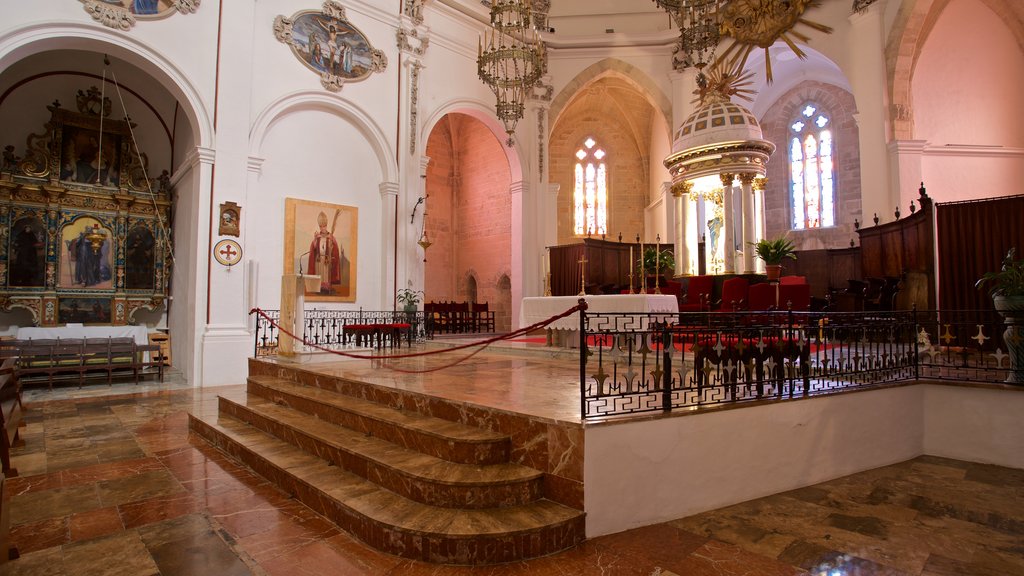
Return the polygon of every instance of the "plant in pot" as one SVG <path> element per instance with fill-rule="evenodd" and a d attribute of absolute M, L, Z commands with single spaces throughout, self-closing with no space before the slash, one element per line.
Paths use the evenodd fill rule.
<path fill-rule="evenodd" d="M 653 277 L 655 281 L 655 290 L 658 291 L 659 282 L 658 278 L 666 271 L 674 269 L 675 265 L 674 257 L 672 251 L 667 249 L 659 251 L 656 247 L 649 247 L 644 250 L 642 258 L 638 266 L 641 278 Z"/>
<path fill-rule="evenodd" d="M 396 299 L 403 307 L 403 311 L 408 312 L 416 312 L 421 301 L 422 291 L 417 291 L 410 288 L 402 288 L 396 294 Z"/>
<path fill-rule="evenodd" d="M 978 290 L 988 287 L 995 309 L 1003 316 L 1006 327 L 1003 335 L 1003 339 L 1008 349 L 1010 364 L 1010 371 L 1006 383 L 1024 384 L 1024 259 L 1016 259 L 1016 248 L 1011 248 L 1003 260 L 1000 270 L 985 273 L 976 283 Z"/>
<path fill-rule="evenodd" d="M 780 237 L 773 239 L 763 239 L 757 242 L 749 243 L 753 247 L 756 255 L 765 263 L 766 271 L 769 281 L 776 281 L 780 278 L 783 260 L 787 258 L 796 260 L 795 248 L 792 242 L 784 237 Z"/>

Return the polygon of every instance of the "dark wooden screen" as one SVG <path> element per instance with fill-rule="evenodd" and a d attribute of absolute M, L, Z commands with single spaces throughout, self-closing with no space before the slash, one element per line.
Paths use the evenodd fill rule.
<path fill-rule="evenodd" d="M 1016 246 L 1019 258 L 1024 250 L 1024 195 L 1013 196 L 975 201 L 943 203 L 937 205 L 936 214 L 938 238 L 939 284 L 940 308 L 945 309 L 992 309 L 992 302 L 987 290 L 975 289 L 975 281 L 986 272 L 998 269 L 1008 250 Z"/>

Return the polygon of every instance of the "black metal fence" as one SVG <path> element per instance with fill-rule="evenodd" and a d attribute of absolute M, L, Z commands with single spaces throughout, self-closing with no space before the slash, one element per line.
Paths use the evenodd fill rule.
<path fill-rule="evenodd" d="M 313 309 L 305 311 L 302 337 L 305 342 L 322 348 L 337 349 L 365 342 L 361 339 L 373 326 L 380 327 L 373 338 L 366 338 L 371 345 L 396 344 L 388 339 L 400 337 L 407 342 L 431 338 L 433 333 L 430 320 L 423 312 L 344 310 L 327 310 Z M 270 319 L 256 314 L 254 356 L 274 355 L 277 351 L 279 334 L 276 324 L 279 320 L 279 310 L 262 310 Z M 403 326 L 384 333 L 379 331 L 387 327 Z"/>
<path fill-rule="evenodd" d="M 987 311 L 895 312 L 839 313 L 757 312 L 726 313 L 640 314 L 583 313 L 580 318 L 580 349 L 581 414 L 586 418 L 731 404 L 758 400 L 790 398 L 837 392 L 923 378 L 983 382 L 1024 381 L 1024 364 L 1011 369 L 1010 347 L 1022 345 L 1024 326 L 1007 327 L 996 313 Z"/>
<path fill-rule="evenodd" d="M 803 312 L 771 312 L 723 313 L 581 313 L 578 328 L 581 412 L 584 419 L 687 408 L 723 406 L 759 400 L 784 399 L 832 393 L 922 379 L 1001 383 L 1009 381 L 1024 384 L 1024 325 L 1006 325 L 1003 318 L 991 311 Z M 409 342 L 433 337 L 430 315 L 419 312 L 380 311 L 306 310 L 303 339 L 324 349 L 352 346 L 362 326 L 404 324 L 401 335 Z M 264 317 L 256 316 L 255 356 L 277 353 L 278 333 L 276 326 Z M 1015 363 L 1010 359 L 1014 348 L 1022 358 Z M 263 311 L 276 323 L 278 311 Z M 389 343 L 378 338 L 376 345 Z"/>

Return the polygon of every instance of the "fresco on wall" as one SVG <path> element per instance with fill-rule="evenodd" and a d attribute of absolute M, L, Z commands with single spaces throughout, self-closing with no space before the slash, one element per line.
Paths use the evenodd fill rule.
<path fill-rule="evenodd" d="M 109 289 L 113 287 L 112 276 L 111 230 L 92 217 L 80 217 L 62 228 L 60 245 L 61 249 L 59 287 L 71 288 Z"/>
<path fill-rule="evenodd" d="M 161 18 L 177 12 L 186 13 L 194 13 L 198 8 L 201 0 L 78 0 L 84 4 L 84 9 L 97 21 L 107 26 L 123 30 L 129 30 L 135 23 L 136 19 L 143 20 Z"/>
<path fill-rule="evenodd" d="M 331 0 L 327 0 L 320 11 L 302 11 L 290 17 L 278 16 L 274 23 L 274 32 L 278 40 L 289 45 L 293 53 L 301 62 L 321 76 L 321 84 L 330 91 L 339 91 L 345 82 L 358 81 L 367 78 L 371 73 L 384 71 L 387 64 L 386 57 L 381 50 L 374 49 L 367 38 L 346 19 L 344 7 Z"/>
<path fill-rule="evenodd" d="M 319 290 L 308 290 L 305 295 L 307 301 L 354 302 L 356 298 L 356 287 L 358 223 L 358 208 L 313 201 L 285 198 L 285 275 L 298 273 L 320 277 Z"/>

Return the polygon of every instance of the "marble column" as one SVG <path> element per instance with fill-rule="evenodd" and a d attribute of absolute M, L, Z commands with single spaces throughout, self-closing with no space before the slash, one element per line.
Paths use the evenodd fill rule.
<path fill-rule="evenodd" d="M 755 232 L 754 242 L 764 239 L 766 230 L 765 209 L 765 192 L 768 180 L 766 177 L 756 177 L 752 183 L 752 187 L 755 192 L 754 199 L 754 208 L 756 213 Z M 755 259 L 755 271 L 760 272 L 764 272 L 763 263 L 760 259 Z"/>
<path fill-rule="evenodd" d="M 689 203 L 689 193 L 692 189 L 692 182 L 684 181 L 672 185 L 671 192 L 674 199 L 675 220 L 675 237 L 674 242 L 675 250 L 676 276 L 683 276 L 692 274 L 689 267 L 690 260 L 689 247 L 687 240 L 687 226 Z"/>
<path fill-rule="evenodd" d="M 736 254 L 735 245 L 735 224 L 733 220 L 734 211 L 733 206 L 733 182 L 736 176 L 732 173 L 721 173 L 720 178 L 723 185 L 723 227 L 722 231 L 723 253 L 723 274 L 734 274 L 736 271 L 735 258 Z"/>
<path fill-rule="evenodd" d="M 743 173 L 739 175 L 741 184 L 741 201 L 743 217 L 742 232 L 743 258 L 743 272 L 748 275 L 755 272 L 755 267 L 754 251 L 751 243 L 755 242 L 755 219 L 753 190 L 752 186 L 757 174 L 753 173 Z"/>

